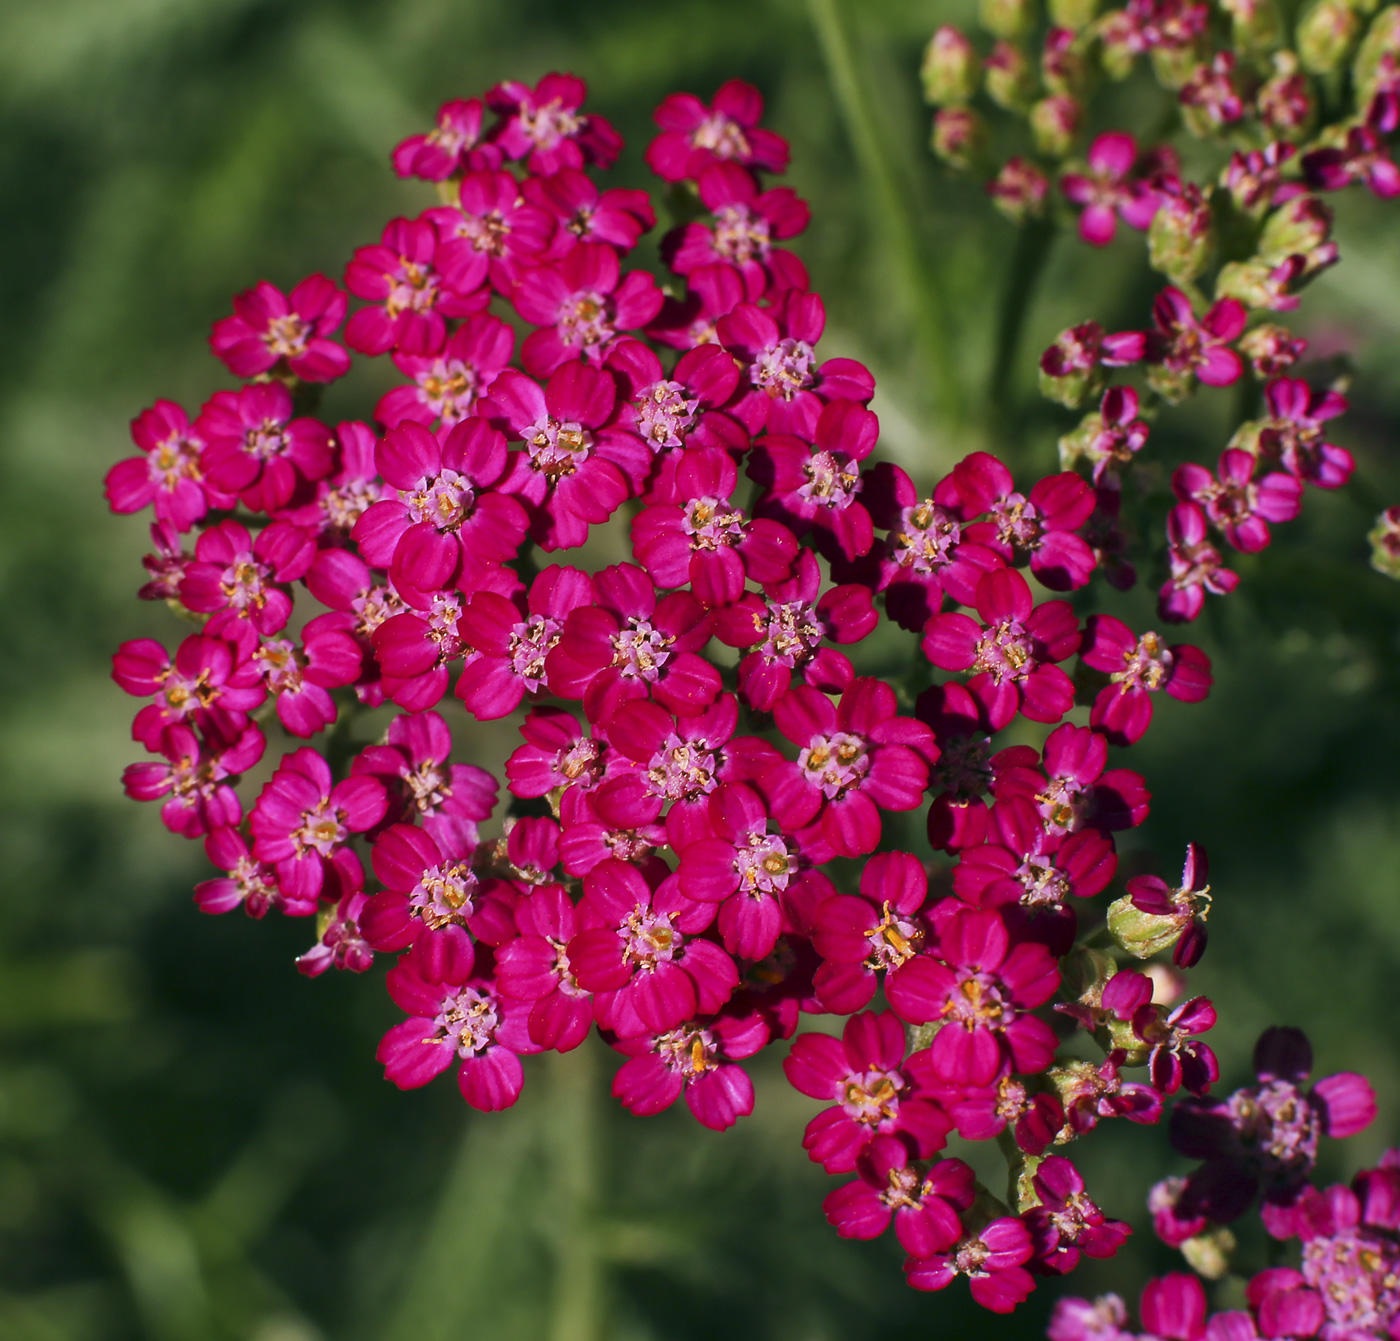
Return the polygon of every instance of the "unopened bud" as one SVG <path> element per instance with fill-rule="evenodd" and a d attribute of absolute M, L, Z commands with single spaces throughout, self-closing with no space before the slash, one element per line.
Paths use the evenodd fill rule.
<path fill-rule="evenodd" d="M 1097 27 L 1099 42 L 1099 62 L 1102 69 L 1111 79 L 1118 81 L 1126 78 L 1132 71 L 1139 49 L 1140 37 L 1135 20 L 1125 10 L 1116 10 L 1109 13 Z"/>
<path fill-rule="evenodd" d="M 968 106 L 949 106 L 941 109 L 935 114 L 931 138 L 931 147 L 938 158 L 955 170 L 966 170 L 977 160 L 985 145 L 987 136 L 985 124 L 977 112 Z"/>
<path fill-rule="evenodd" d="M 1178 285 L 1188 284 L 1203 274 L 1210 261 L 1214 242 L 1211 207 L 1198 188 L 1188 184 L 1179 195 L 1165 197 L 1150 226 L 1148 236 L 1150 265 Z"/>
<path fill-rule="evenodd" d="M 1221 5 L 1231 16 L 1232 45 L 1240 55 L 1264 54 L 1278 47 L 1283 42 L 1283 28 L 1282 19 L 1275 0 L 1221 0 Z"/>
<path fill-rule="evenodd" d="M 1329 241 L 1333 218 L 1332 209 L 1317 196 L 1299 196 L 1273 211 L 1265 220 L 1258 247 L 1259 258 L 1266 262 L 1277 263 L 1294 254 L 1308 254 Z"/>
<path fill-rule="evenodd" d="M 920 73 L 926 101 L 936 106 L 967 103 L 977 90 L 981 64 L 969 40 L 955 27 L 945 24 L 937 30 L 926 47 Z"/>
<path fill-rule="evenodd" d="M 1309 79 L 1299 70 L 1297 58 L 1292 51 L 1280 51 L 1273 56 L 1274 73 L 1260 88 L 1255 101 L 1256 114 L 1263 125 L 1279 139 L 1294 140 L 1302 139 L 1315 118 L 1316 102 Z"/>
<path fill-rule="evenodd" d="M 1043 395 L 1071 409 L 1079 408 L 1089 397 L 1098 395 L 1106 379 L 1100 363 L 1104 331 L 1097 323 L 1089 322 L 1061 332 L 1054 344 L 1044 351 L 1040 361 L 1039 386 Z"/>
<path fill-rule="evenodd" d="M 1077 943 L 1061 960 L 1061 990 L 1066 997 L 1087 1006 L 1097 1007 L 1102 996 L 1103 985 L 1117 972 L 1117 964 L 1107 952 Z"/>
<path fill-rule="evenodd" d="M 1327 74 L 1339 70 L 1348 59 L 1361 34 L 1362 17 L 1347 0 L 1316 0 L 1300 17 L 1295 33 L 1296 47 L 1303 68 L 1315 74 Z"/>
<path fill-rule="evenodd" d="M 1023 112 L 1032 104 L 1037 85 L 1034 71 L 1028 56 L 1019 46 L 1007 41 L 999 41 L 984 63 L 985 85 L 988 96 L 1000 106 L 1010 111 Z"/>
<path fill-rule="evenodd" d="M 1372 548 L 1371 566 L 1377 571 L 1391 578 L 1400 579 L 1400 506 L 1391 506 L 1378 516 L 1376 525 L 1367 536 Z"/>
<path fill-rule="evenodd" d="M 994 36 L 1009 39 L 1023 36 L 1032 26 L 1036 17 L 1034 0 L 979 0 L 979 20 L 983 28 Z"/>
<path fill-rule="evenodd" d="M 1286 328 L 1275 324 L 1267 323 L 1250 329 L 1237 343 L 1238 351 L 1249 360 L 1256 375 L 1266 379 L 1283 375 L 1301 358 L 1307 347 L 1306 340 L 1295 336 Z"/>
<path fill-rule="evenodd" d="M 1178 90 L 1186 85 L 1200 65 L 1204 54 L 1199 43 L 1194 41 L 1176 47 L 1161 45 L 1151 48 L 1150 56 L 1154 72 L 1160 85 L 1170 90 Z"/>
<path fill-rule="evenodd" d="M 1219 1226 L 1188 1239 L 1180 1245 L 1180 1249 L 1188 1264 L 1196 1273 L 1208 1280 L 1218 1280 L 1227 1274 L 1230 1268 L 1230 1259 L 1237 1246 L 1237 1240 L 1229 1227 Z"/>
<path fill-rule="evenodd" d="M 1041 58 L 1041 70 L 1044 83 L 1051 93 L 1081 96 L 1087 91 L 1089 70 L 1084 51 L 1084 44 L 1073 31 L 1067 28 L 1053 28 L 1047 35 Z"/>
<path fill-rule="evenodd" d="M 1078 135 L 1083 119 L 1083 107 L 1074 97 L 1061 94 L 1042 99 L 1032 107 L 1029 118 L 1031 131 L 1038 150 L 1049 157 L 1062 158 L 1068 155 Z"/>
<path fill-rule="evenodd" d="M 1400 58 L 1400 5 L 1392 5 L 1379 13 L 1372 22 L 1358 51 L 1353 67 L 1353 81 L 1358 107 L 1364 107 L 1376 93 L 1383 78 Z"/>
<path fill-rule="evenodd" d="M 998 210 L 1014 223 L 1020 224 L 1031 218 L 1041 216 L 1044 212 L 1049 183 L 1043 172 L 1031 162 L 1016 156 L 1007 162 L 996 176 L 987 186 L 987 190 Z"/>
<path fill-rule="evenodd" d="M 1099 8 L 1098 0 L 1050 0 L 1048 9 L 1051 24 L 1056 27 L 1071 29 L 1077 32 L 1088 26 L 1096 16 Z"/>
<path fill-rule="evenodd" d="M 1114 941 L 1120 948 L 1136 958 L 1145 959 L 1171 948 L 1180 939 L 1186 924 L 1180 917 L 1144 912 L 1135 907 L 1130 896 L 1122 896 L 1109 905 L 1107 917 L 1108 930 Z"/>

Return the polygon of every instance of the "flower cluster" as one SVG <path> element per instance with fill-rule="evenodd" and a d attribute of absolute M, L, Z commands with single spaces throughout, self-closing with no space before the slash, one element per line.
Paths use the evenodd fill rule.
<path fill-rule="evenodd" d="M 839 1234 L 865 1239 L 893 1229 L 915 1288 L 938 1291 L 961 1274 L 986 1308 L 1009 1311 L 1044 1277 L 1117 1250 L 1129 1231 L 1095 1204 L 1063 1147 L 1109 1118 L 1152 1124 L 1178 1090 L 1203 1100 L 1216 1076 L 1210 1001 L 1119 963 L 1172 951 L 1184 969 L 1205 951 L 1204 855 L 1192 845 L 1181 888 L 1140 876 L 1107 908 L 1094 903 L 1116 880 L 1116 834 L 1147 819 L 1147 782 L 1109 757 L 1150 729 L 1156 694 L 1199 702 L 1212 685 L 1206 654 L 1067 599 L 1099 574 L 1124 585 L 1112 538 L 1123 469 L 1148 435 L 1131 387 L 1107 389 L 1083 474 L 1068 468 L 1020 486 L 1001 460 L 977 451 L 929 486 L 876 457 L 875 379 L 860 362 L 818 354 L 826 310 L 789 243 L 808 225 L 806 204 L 772 182 L 789 157 L 747 84 L 665 100 L 645 159 L 685 208 L 659 245 L 665 284 L 633 261 L 657 214 L 646 192 L 597 184 L 622 144 L 570 75 L 445 104 L 434 128 L 393 151 L 398 174 L 435 183 L 440 202 L 354 252 L 341 286 L 317 274 L 286 293 L 262 282 L 213 328 L 212 350 L 242 386 L 215 392 L 195 417 L 162 400 L 132 424 L 139 453 L 107 475 L 113 509 L 155 513 L 144 598 L 164 600 L 197 627 L 172 650 L 149 638 L 119 648 L 113 678 L 139 700 L 132 736 L 153 757 L 126 770 L 127 793 L 159 804 L 167 828 L 203 843 L 220 874 L 195 890 L 203 910 L 316 917 L 301 972 L 362 971 L 389 955 L 386 989 L 406 1017 L 383 1037 L 377 1057 L 396 1086 L 419 1087 L 450 1068 L 473 1108 L 507 1109 L 522 1092 L 524 1055 L 577 1048 L 594 1029 L 621 1057 L 612 1092 L 634 1114 L 655 1114 L 682 1099 L 702 1125 L 726 1129 L 755 1104 L 745 1059 L 784 1043 L 790 1083 L 825 1106 L 806 1128 L 808 1155 L 844 1181 L 824 1203 Z M 1344 454 L 1317 438 L 1339 400 L 1282 377 L 1268 386 L 1269 416 L 1227 449 L 1218 475 L 1181 467 L 1171 553 L 1193 554 L 1187 593 L 1230 580 L 1205 540 L 1208 523 L 1241 549 L 1261 547 L 1302 486 L 1345 478 Z M 1200 320 L 1182 289 L 1170 288 L 1151 335 L 1076 328 L 1047 357 L 1046 378 L 1087 395 L 1104 368 L 1149 361 L 1178 387 L 1237 378 L 1244 307 L 1227 297 Z M 401 376 L 363 423 L 317 419 L 318 388 L 383 355 Z M 953 1137 L 1002 1140 L 1014 1164 L 1006 1201 L 942 1151 Z M 494 772 L 453 759 L 468 723 L 511 719 L 519 742 Z M 1101 202 L 1085 236 L 1103 241 L 1120 143 L 1069 194 Z M 582 549 L 599 527 L 628 536 L 631 559 L 590 569 Z M 873 632 L 908 633 L 915 671 L 893 674 Z M 1133 183 L 1110 202 L 1131 224 L 1162 192 Z M 355 718 L 376 708 L 388 722 L 374 742 L 356 737 Z M 799 1028 L 803 1018 L 844 1018 L 841 1034 Z"/>

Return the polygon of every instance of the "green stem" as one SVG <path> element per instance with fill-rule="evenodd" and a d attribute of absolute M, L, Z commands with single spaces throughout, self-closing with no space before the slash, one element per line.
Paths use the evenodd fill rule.
<path fill-rule="evenodd" d="M 947 305 L 937 276 L 920 245 L 911 208 L 911 193 L 902 187 L 877 128 L 877 122 L 856 63 L 849 38 L 838 7 L 839 0 L 808 0 L 808 8 L 838 107 L 877 215 L 876 224 L 884 231 L 891 256 L 905 278 L 912 309 L 911 317 L 923 362 L 931 370 L 938 407 L 953 428 L 961 421 L 963 392 L 951 354 Z"/>
<path fill-rule="evenodd" d="M 555 1098 L 551 1120 L 556 1130 L 551 1143 L 556 1154 L 554 1221 L 556 1261 L 555 1293 L 549 1335 L 551 1341 L 602 1341 L 606 1266 L 603 1259 L 597 1221 L 600 1155 L 597 1044 L 591 1036 L 572 1052 L 550 1054 L 550 1080 Z"/>
<path fill-rule="evenodd" d="M 1003 290 L 987 396 L 987 412 L 989 433 L 993 440 L 1004 430 L 1009 416 L 1008 385 L 1016 363 L 1022 336 L 1039 280 L 1043 273 L 1056 233 L 1055 225 L 1045 220 L 1031 220 L 1021 227 Z"/>

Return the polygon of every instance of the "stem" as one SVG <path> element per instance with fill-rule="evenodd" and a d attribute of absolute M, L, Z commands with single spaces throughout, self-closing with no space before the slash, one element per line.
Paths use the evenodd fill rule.
<path fill-rule="evenodd" d="M 1031 220 L 1020 229 L 1002 296 L 987 396 L 987 416 L 990 435 L 995 438 L 1004 428 L 1009 417 L 1008 385 L 1016 360 L 1035 290 L 1046 264 L 1056 232 L 1054 224 L 1043 220 Z"/>
<path fill-rule="evenodd" d="M 550 1081 L 555 1100 L 550 1118 L 554 1131 L 551 1144 L 556 1153 L 554 1225 L 556 1260 L 555 1292 L 549 1333 L 550 1341 L 602 1341 L 606 1269 L 596 1224 L 600 1163 L 597 1042 L 591 1035 L 572 1052 L 550 1055 Z"/>
<path fill-rule="evenodd" d="M 902 189 L 877 128 L 877 124 L 838 7 L 839 0 L 808 0 L 808 8 L 838 107 L 876 213 L 876 226 L 884 231 L 891 256 L 904 277 L 912 309 L 911 317 L 922 360 L 932 372 L 937 404 L 952 427 L 961 420 L 962 391 L 949 346 L 947 304 L 935 272 L 926 259 L 918 239 L 907 189 Z"/>

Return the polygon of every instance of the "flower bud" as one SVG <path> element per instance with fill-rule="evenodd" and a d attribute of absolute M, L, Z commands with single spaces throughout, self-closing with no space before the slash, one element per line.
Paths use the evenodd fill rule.
<path fill-rule="evenodd" d="M 1022 49 L 1010 42 L 999 41 L 984 63 L 985 83 L 987 93 L 995 103 L 1009 111 L 1024 112 L 1033 100 L 1037 86 L 1034 72 L 1028 57 Z"/>
<path fill-rule="evenodd" d="M 1211 207 L 1196 185 L 1186 184 L 1179 195 L 1167 196 L 1154 216 L 1148 234 L 1150 264 L 1177 285 L 1188 284 L 1203 274 L 1210 261 L 1214 242 Z"/>
<path fill-rule="evenodd" d="M 939 159 L 955 170 L 966 170 L 977 160 L 985 145 L 987 136 L 985 124 L 979 114 L 970 107 L 960 105 L 941 108 L 934 116 L 931 138 L 931 149 Z"/>
<path fill-rule="evenodd" d="M 958 29 L 950 25 L 944 25 L 937 29 L 925 50 L 920 73 L 926 101 L 935 106 L 967 103 L 976 92 L 979 80 L 980 62 L 970 42 Z"/>
<path fill-rule="evenodd" d="M 1258 247 L 1259 260 L 1277 263 L 1292 255 L 1310 253 L 1329 241 L 1333 217 L 1332 209 L 1317 196 L 1299 196 L 1272 212 L 1265 220 Z"/>
<path fill-rule="evenodd" d="M 1106 952 L 1078 943 L 1061 960 L 1061 990 L 1066 997 L 1087 1006 L 1097 1006 L 1102 996 L 1103 985 L 1117 972 L 1116 962 Z"/>
<path fill-rule="evenodd" d="M 1206 1280 L 1218 1280 L 1227 1274 L 1230 1268 L 1230 1258 L 1237 1246 L 1235 1235 L 1227 1226 L 1216 1226 L 1205 1232 L 1188 1239 L 1180 1245 L 1180 1250 L 1191 1268 Z"/>
<path fill-rule="evenodd" d="M 1372 22 L 1358 51 L 1353 67 L 1353 81 L 1358 107 L 1364 107 L 1374 95 L 1387 72 L 1400 57 L 1400 5 L 1392 5 L 1379 13 Z"/>
<path fill-rule="evenodd" d="M 1273 134 L 1282 139 L 1295 140 L 1304 138 L 1315 117 L 1317 104 L 1308 79 L 1299 69 L 1296 56 L 1290 51 L 1282 51 L 1274 54 L 1273 61 L 1275 73 L 1261 87 L 1256 97 L 1255 109 L 1261 123 Z"/>
<path fill-rule="evenodd" d="M 1031 130 L 1037 149 L 1048 157 L 1063 158 L 1070 152 L 1082 124 L 1083 108 L 1077 100 L 1067 95 L 1054 95 L 1038 101 L 1031 109 L 1029 118 Z"/>
<path fill-rule="evenodd" d="M 1391 506 L 1378 516 L 1376 525 L 1367 536 L 1372 548 L 1371 566 L 1377 571 L 1391 578 L 1400 579 L 1400 506 Z"/>
<path fill-rule="evenodd" d="M 1299 19 L 1295 35 L 1297 51 L 1304 69 L 1315 74 L 1327 74 L 1339 70 L 1349 57 L 1360 36 L 1362 20 L 1360 15 L 1347 0 L 1316 0 Z"/>
<path fill-rule="evenodd" d="M 1168 90 L 1178 90 L 1187 84 L 1201 63 L 1203 54 L 1199 42 L 1193 41 L 1176 47 L 1161 45 L 1151 48 L 1150 56 L 1154 72 L 1159 83 Z"/>
<path fill-rule="evenodd" d="M 1088 26 L 1096 16 L 1099 8 L 1098 0 L 1051 0 L 1048 7 L 1050 21 L 1053 26 L 1078 31 Z"/>
<path fill-rule="evenodd" d="M 1221 0 L 1221 5 L 1231 16 L 1231 44 L 1240 55 L 1263 54 L 1280 46 L 1283 40 L 1283 28 L 1282 19 L 1275 0 Z"/>
<path fill-rule="evenodd" d="M 1018 156 L 1009 160 L 986 188 L 997 209 L 1014 223 L 1020 224 L 1033 217 L 1039 217 L 1044 213 L 1048 182 L 1043 172 L 1031 162 Z"/>
<path fill-rule="evenodd" d="M 1043 395 L 1071 409 L 1079 408 L 1087 399 L 1098 394 L 1104 382 L 1104 374 L 1100 364 L 1100 355 L 1104 332 L 1097 323 L 1089 322 L 1063 331 L 1043 354 L 1040 363 L 1039 386 Z"/>
<path fill-rule="evenodd" d="M 1131 73 L 1139 50 L 1139 37 L 1137 26 L 1132 17 L 1121 9 L 1110 12 L 1097 27 L 1099 42 L 1099 63 L 1105 74 L 1115 81 L 1121 81 Z"/>
<path fill-rule="evenodd" d="M 1052 28 L 1047 35 L 1041 58 L 1041 70 L 1044 83 L 1051 93 L 1081 96 L 1087 91 L 1089 70 L 1084 54 L 1084 45 L 1069 28 Z"/>
<path fill-rule="evenodd" d="M 996 37 L 1010 39 L 1022 36 L 1029 31 L 1036 17 L 1034 0 L 979 0 L 979 20 L 982 27 Z"/>
<path fill-rule="evenodd" d="M 1136 958 L 1145 959 L 1172 947 L 1180 938 L 1185 928 L 1179 917 L 1144 912 L 1135 907 L 1131 897 L 1126 895 L 1114 901 L 1108 909 L 1107 924 L 1110 935 L 1119 947 Z"/>
<path fill-rule="evenodd" d="M 1301 358 L 1307 347 L 1306 340 L 1295 336 L 1286 328 L 1275 324 L 1267 323 L 1250 329 L 1237 343 L 1237 350 L 1249 360 L 1256 375 L 1265 379 L 1281 376 Z"/>

